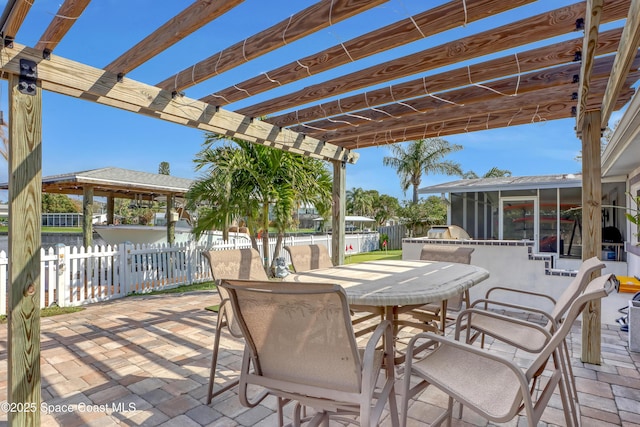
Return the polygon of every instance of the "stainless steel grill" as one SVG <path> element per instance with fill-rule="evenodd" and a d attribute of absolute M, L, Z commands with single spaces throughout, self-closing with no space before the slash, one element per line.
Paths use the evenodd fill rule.
<path fill-rule="evenodd" d="M 462 228 L 458 226 L 454 225 L 439 225 L 437 226 L 432 226 L 427 234 L 427 238 L 432 239 L 443 239 L 450 240 L 448 239 L 461 240 L 470 240 L 471 238 L 466 231 Z"/>

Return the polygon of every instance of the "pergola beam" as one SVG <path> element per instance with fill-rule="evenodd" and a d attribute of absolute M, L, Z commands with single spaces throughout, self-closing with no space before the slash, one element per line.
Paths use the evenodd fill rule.
<path fill-rule="evenodd" d="M 441 92 L 459 87 L 470 86 L 471 82 L 487 84 L 486 82 L 508 75 L 531 72 L 564 64 L 575 59 L 576 53 L 582 48 L 582 37 L 550 45 L 511 55 L 417 79 L 392 85 L 388 87 L 367 92 L 367 96 L 359 94 L 343 98 L 339 101 L 332 101 L 287 113 L 279 116 L 269 117 L 266 121 L 278 126 L 285 127 L 343 114 L 347 111 L 354 111 L 368 108 L 372 105 L 381 105 L 425 95 L 441 96 Z M 616 51 L 622 32 L 621 28 L 604 32 L 598 40 L 597 54 L 602 55 Z"/>
<path fill-rule="evenodd" d="M 392 118 L 388 117 L 380 123 L 370 123 L 339 129 L 334 132 L 325 132 L 327 140 L 336 144 L 358 138 L 363 139 L 370 135 L 377 133 L 382 129 L 386 132 L 393 131 L 401 133 L 406 130 L 425 129 L 430 125 L 436 125 L 454 120 L 463 120 L 469 117 L 482 116 L 490 118 L 499 115 L 504 111 L 510 112 L 531 109 L 545 115 L 545 120 L 553 120 L 571 117 L 574 98 L 578 88 L 577 84 L 566 83 L 562 85 L 521 94 L 516 97 L 504 97 L 498 102 L 494 99 L 455 105 L 443 104 L 423 113 L 414 112 L 399 118 Z M 606 76 L 602 76 L 599 80 L 593 80 L 592 91 L 588 105 L 592 108 L 596 108 L 600 105 L 607 83 Z M 627 80 L 627 92 L 632 94 L 631 84 L 640 77 L 640 72 L 634 72 Z"/>
<path fill-rule="evenodd" d="M 196 1 L 164 24 L 129 50 L 106 66 L 105 70 L 118 74 L 125 74 L 129 72 L 215 19 L 219 17 L 243 2 L 244 0 L 204 0 Z"/>
<path fill-rule="evenodd" d="M 4 49 L 0 54 L 0 61 L 3 71 L 12 74 L 20 74 L 20 58 L 29 58 L 38 64 L 38 77 L 42 84 L 43 89 L 116 107 L 224 135 L 236 137 L 249 141 L 326 160 L 337 160 L 356 163 L 358 155 L 346 149 L 257 120 L 253 120 L 240 114 L 220 109 L 202 102 L 184 97 L 173 97 L 170 92 L 126 78 L 119 79 L 115 74 L 53 55 L 47 60 L 42 60 L 41 52 L 24 46 L 15 45 L 13 49 Z"/>
<path fill-rule="evenodd" d="M 65 0 L 36 45 L 35 49 L 52 52 L 58 44 L 76 22 L 83 12 L 91 0 Z"/>
<path fill-rule="evenodd" d="M 534 16 L 422 51 L 360 70 L 331 80 L 308 86 L 300 90 L 237 110 L 241 114 L 253 117 L 261 117 L 275 112 L 287 110 L 299 105 L 317 101 L 324 98 L 337 96 L 351 91 L 360 90 L 373 85 L 452 65 L 456 63 L 492 54 L 498 51 L 514 48 L 560 35 L 566 34 L 568 25 L 575 27 L 576 21 L 583 16 L 585 9 L 584 1 L 576 4 Z M 625 18 L 628 8 L 628 0 L 609 0 L 603 21 Z M 242 88 L 251 92 L 251 87 Z"/>
<path fill-rule="evenodd" d="M 576 101 L 567 101 L 548 103 L 542 106 L 517 107 L 511 110 L 487 113 L 479 115 L 459 118 L 447 121 L 431 121 L 418 126 L 395 129 L 384 129 L 376 133 L 343 140 L 332 140 L 333 144 L 359 148 L 363 148 L 415 140 L 419 139 L 445 136 L 526 124 L 542 124 L 546 121 L 572 117 L 571 108 Z M 617 108 L 620 108 L 630 100 L 635 92 L 631 89 L 622 94 L 618 102 Z M 598 106 L 601 100 L 595 100 L 591 105 Z"/>
<path fill-rule="evenodd" d="M 170 91 L 182 91 L 216 75 L 240 65 L 245 62 L 258 57 L 324 28 L 386 2 L 387 0 L 323 0 L 281 22 L 209 57 L 160 82 L 157 86 Z"/>
<path fill-rule="evenodd" d="M 433 120 L 442 117 L 443 121 L 446 115 L 464 115 L 476 108 L 481 108 L 485 111 L 499 111 L 504 104 L 508 109 L 515 102 L 530 103 L 548 100 L 566 100 L 578 91 L 578 83 L 575 77 L 579 72 L 580 64 L 571 64 L 524 75 L 491 82 L 481 86 L 471 86 L 456 90 L 441 93 L 436 97 L 426 97 L 416 98 L 400 103 L 390 104 L 373 109 L 358 111 L 351 114 L 313 122 L 291 128 L 292 131 L 303 132 L 315 137 L 322 137 L 329 141 L 336 139 L 343 139 L 378 131 L 382 123 L 385 129 L 407 126 Z M 613 56 L 598 59 L 594 72 L 594 79 L 598 79 L 603 90 L 613 63 Z M 634 63 L 640 66 L 640 54 Z M 532 100 L 535 95 L 538 100 Z"/>
<path fill-rule="evenodd" d="M 586 105 L 589 94 L 593 66 L 594 64 L 599 33 L 599 27 L 602 20 L 604 0 L 586 0 L 585 23 L 582 53 L 582 63 L 580 75 L 581 86 L 578 94 L 577 111 L 576 115 L 577 119 L 576 130 L 579 136 L 582 131 L 585 113 L 588 111 Z"/>
<path fill-rule="evenodd" d="M 632 0 L 629 10 L 626 23 L 624 27 L 618 50 L 609 79 L 609 82 L 603 99 L 602 108 L 602 125 L 606 127 L 614 106 L 616 100 L 623 87 L 627 75 L 637 54 L 640 43 L 640 0 Z"/>
<path fill-rule="evenodd" d="M 5 45 L 8 41 L 12 41 L 15 37 L 18 31 L 25 19 L 33 3 L 32 1 L 12 0 L 8 0 L 2 15 L 0 18 L 0 34 L 4 40 Z"/>
<path fill-rule="evenodd" d="M 459 0 L 455 0 L 363 35 L 288 64 L 224 89 L 200 99 L 221 106 L 247 98 L 250 94 L 237 88 L 248 88 L 251 95 L 258 94 L 285 84 L 305 78 L 357 60 L 443 32 L 532 2 L 533 0 L 466 0 L 466 8 L 462 6 Z"/>

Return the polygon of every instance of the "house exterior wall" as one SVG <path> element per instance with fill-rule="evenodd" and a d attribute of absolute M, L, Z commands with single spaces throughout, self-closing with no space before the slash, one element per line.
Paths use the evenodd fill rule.
<path fill-rule="evenodd" d="M 627 276 L 640 276 L 640 238 L 637 234 L 640 232 L 635 224 L 634 224 L 626 220 L 627 226 L 626 231 L 627 237 L 628 235 L 626 246 L 628 269 Z M 627 184 L 629 194 L 636 196 L 640 196 L 640 166 L 630 174 Z M 627 197 L 627 206 L 631 209 L 637 209 L 634 203 Z M 628 212 L 633 214 L 633 210 Z"/>
<path fill-rule="evenodd" d="M 492 287 L 499 286 L 542 293 L 557 299 L 573 278 L 581 263 L 580 259 L 563 258 L 555 261 L 555 265 L 551 265 L 551 256 L 541 256 L 531 253 L 532 242 L 525 242 L 490 240 L 465 241 L 439 240 L 420 238 L 403 239 L 403 259 L 410 260 L 420 259 L 421 248 L 425 243 L 450 245 L 452 244 L 475 248 L 471 260 L 472 264 L 485 268 L 490 274 L 489 278 L 470 289 L 471 301 L 485 297 L 486 291 Z M 602 304 L 602 319 L 604 323 L 615 324 L 615 319 L 620 316 L 616 309 L 627 304 L 630 294 L 613 293 Z M 531 297 L 510 293 L 499 295 L 499 299 L 516 304 L 549 309 L 545 302 L 534 301 Z M 626 275 L 627 263 L 608 261 L 603 273 L 612 273 L 618 275 Z"/>

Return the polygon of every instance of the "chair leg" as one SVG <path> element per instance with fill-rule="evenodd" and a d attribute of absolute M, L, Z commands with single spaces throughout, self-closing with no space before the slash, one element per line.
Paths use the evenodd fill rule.
<path fill-rule="evenodd" d="M 226 322 L 224 322 L 222 313 L 218 313 L 218 319 L 215 334 L 213 348 L 212 353 L 212 357 L 209 382 L 208 385 L 208 390 L 207 405 L 210 404 L 214 396 L 213 389 L 215 381 L 215 375 L 217 368 L 217 361 L 219 344 L 221 331 L 222 327 L 226 326 Z M 222 391 L 217 391 L 216 395 L 220 393 Z"/>
<path fill-rule="evenodd" d="M 446 318 L 447 310 L 447 300 L 443 300 L 441 303 L 440 314 L 440 323 L 439 328 L 443 336 L 445 334 L 446 322 L 447 316 Z"/>

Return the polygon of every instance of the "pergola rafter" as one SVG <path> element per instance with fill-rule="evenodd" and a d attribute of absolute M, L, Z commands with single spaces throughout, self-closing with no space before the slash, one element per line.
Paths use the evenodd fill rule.
<path fill-rule="evenodd" d="M 322 1 L 282 21 L 276 25 L 249 38 L 237 43 L 178 73 L 160 82 L 156 86 L 173 91 L 181 91 L 203 81 L 255 58 L 333 24 L 386 2 L 387 0 L 334 0 L 330 1 Z"/>
<path fill-rule="evenodd" d="M 308 86 L 303 89 L 247 107 L 239 109 L 239 113 L 253 117 L 259 117 L 325 98 L 339 95 L 356 90 L 361 90 L 370 86 L 448 66 L 457 63 L 528 44 L 568 33 L 570 28 L 576 29 L 576 23 L 584 14 L 584 3 L 576 4 L 514 22 L 497 28 L 457 40 L 354 72 L 331 80 Z M 628 10 L 628 0 L 610 0 L 610 6 L 602 18 L 603 23 L 624 18 Z M 250 86 L 242 88 L 251 92 Z M 512 69 L 511 73 L 518 72 Z M 372 100 L 369 105 L 374 105 Z"/>
<path fill-rule="evenodd" d="M 248 93 L 237 89 L 249 87 L 253 95 L 305 78 L 357 60 L 463 25 L 473 22 L 491 15 L 524 5 L 534 0 L 494 0 L 490 1 L 476 0 L 467 1 L 465 9 L 458 0 L 454 0 L 441 6 L 435 7 L 420 14 L 397 22 L 317 53 L 290 63 L 286 65 L 230 87 L 221 90 L 212 95 L 206 96 L 201 100 L 222 106 L 248 97 Z"/>
<path fill-rule="evenodd" d="M 481 86 L 470 86 L 465 88 L 439 93 L 437 97 L 429 96 L 416 98 L 399 103 L 388 104 L 375 109 L 361 110 L 348 115 L 337 116 L 327 119 L 307 123 L 307 127 L 301 126 L 291 127 L 295 131 L 304 132 L 311 136 L 322 137 L 334 142 L 377 131 L 382 121 L 389 130 L 442 118 L 442 116 L 472 114 L 474 110 L 486 111 L 498 101 L 507 109 L 515 102 L 522 105 L 571 100 L 577 93 L 579 86 L 577 76 L 580 70 L 580 65 L 576 63 L 487 83 Z M 608 78 L 613 62 L 613 56 L 599 58 L 594 69 L 593 79 L 599 79 L 600 87 L 604 86 L 602 81 Z M 571 105 L 567 111 L 556 113 L 565 117 L 571 113 Z M 640 66 L 640 54 L 635 59 L 635 66 Z M 627 90 L 635 80 L 627 80 Z M 597 97 L 596 104 L 601 99 Z M 501 99 L 507 97 L 512 99 Z"/>
<path fill-rule="evenodd" d="M 576 60 L 582 45 L 582 38 L 574 39 L 523 52 L 452 70 L 392 85 L 388 87 L 374 90 L 361 94 L 344 97 L 337 101 L 331 101 L 280 115 L 266 118 L 268 122 L 280 126 L 290 126 L 294 128 L 299 122 L 307 122 L 368 108 L 367 103 L 378 105 L 394 103 L 398 100 L 407 100 L 424 95 L 440 96 L 442 92 L 475 83 L 492 86 L 494 81 L 503 76 L 515 76 L 516 80 L 519 74 L 540 70 L 543 74 L 546 69 L 564 64 L 571 66 L 580 65 L 580 61 Z M 613 29 L 602 34 L 598 41 L 597 55 L 604 55 L 616 51 L 621 35 L 621 29 Z M 560 80 L 563 78 L 561 74 L 552 78 Z M 579 71 L 575 74 L 579 76 Z"/>

